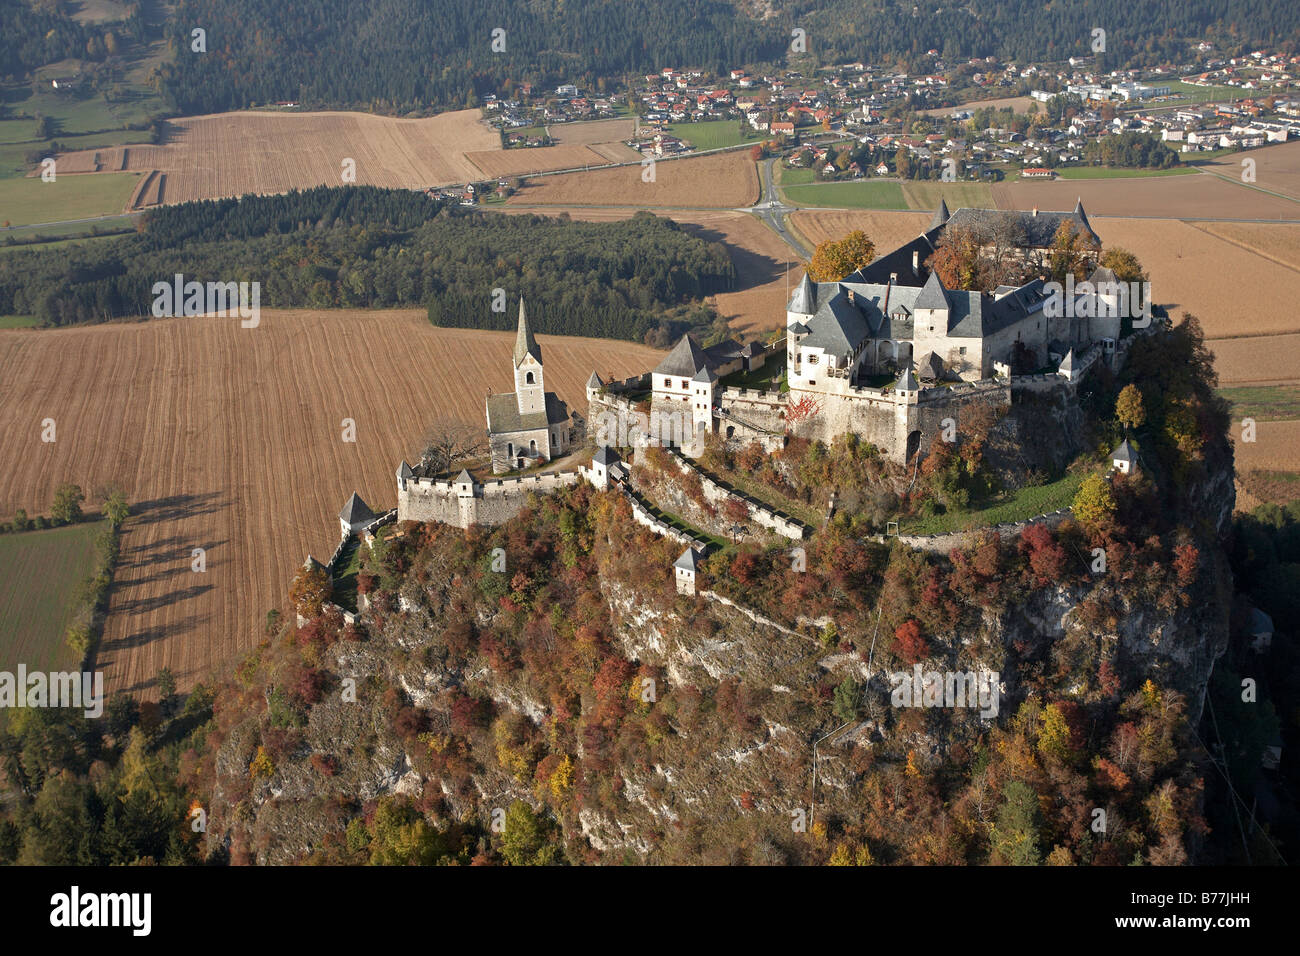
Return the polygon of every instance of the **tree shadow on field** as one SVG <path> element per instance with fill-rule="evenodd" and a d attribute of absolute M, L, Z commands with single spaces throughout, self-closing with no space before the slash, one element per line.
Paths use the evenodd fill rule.
<path fill-rule="evenodd" d="M 196 615 L 189 615 L 170 625 L 150 625 L 117 639 L 102 641 L 95 653 L 92 669 L 101 669 L 114 662 L 104 660 L 105 656 L 143 646 L 163 639 L 174 633 L 186 631 L 198 625 L 199 619 Z M 124 689 L 130 690 L 147 688 L 152 685 L 153 677 L 136 687 Z"/>
<path fill-rule="evenodd" d="M 168 593 L 149 596 L 117 604 L 111 607 L 111 613 L 122 615 L 135 615 L 149 613 L 201 595 L 214 589 L 214 584 L 197 584 L 173 590 Z"/>
<path fill-rule="evenodd" d="M 132 508 L 132 524 L 140 526 L 159 523 L 165 521 L 175 521 L 214 513 L 222 507 L 221 496 L 215 492 L 199 494 L 179 494 L 136 503 Z"/>
<path fill-rule="evenodd" d="M 722 244 L 729 254 L 736 274 L 732 288 L 724 291 L 737 292 L 746 291 L 775 280 L 783 274 L 785 263 L 742 246 L 719 230 L 701 225 L 682 221 L 678 223 L 685 232 L 706 242 Z"/>

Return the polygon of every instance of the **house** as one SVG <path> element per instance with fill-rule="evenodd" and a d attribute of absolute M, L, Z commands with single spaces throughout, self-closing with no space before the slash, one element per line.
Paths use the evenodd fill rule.
<path fill-rule="evenodd" d="M 1136 453 L 1126 437 L 1113 452 L 1111 456 L 1113 470 L 1121 474 L 1128 475 L 1137 471 L 1137 458 Z"/>
<path fill-rule="evenodd" d="M 576 424 L 567 407 L 555 394 L 544 390 L 544 372 L 540 348 L 531 331 L 521 296 L 518 317 L 517 337 L 513 355 L 515 391 L 486 397 L 486 412 L 491 460 L 494 474 L 548 461 L 568 453 L 575 435 Z"/>

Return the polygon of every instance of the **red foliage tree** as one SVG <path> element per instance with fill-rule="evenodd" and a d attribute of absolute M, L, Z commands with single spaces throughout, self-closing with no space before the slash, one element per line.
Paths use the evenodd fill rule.
<path fill-rule="evenodd" d="M 915 664 L 929 657 L 930 653 L 929 645 L 922 634 L 920 625 L 917 620 L 910 618 L 899 625 L 895 632 L 896 649 L 900 657 L 908 664 Z"/>

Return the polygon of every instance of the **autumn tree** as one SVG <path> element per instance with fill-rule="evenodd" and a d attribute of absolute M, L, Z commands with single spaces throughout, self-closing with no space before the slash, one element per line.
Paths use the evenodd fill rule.
<path fill-rule="evenodd" d="M 958 226 L 951 226 L 946 229 L 926 263 L 931 270 L 937 273 L 944 286 L 951 289 L 975 290 L 980 287 L 981 264 L 980 259 L 981 240 L 974 230 Z"/>
<path fill-rule="evenodd" d="M 875 246 L 862 230 L 854 230 L 841 240 L 827 240 L 818 245 L 812 260 L 806 268 L 810 279 L 820 282 L 837 281 L 869 264 L 875 257 Z"/>
<path fill-rule="evenodd" d="M 563 862 L 558 848 L 548 842 L 550 831 L 546 821 L 539 817 L 524 801 L 514 801 L 506 811 L 501 851 L 509 864 L 515 866 L 540 866 L 555 865 Z"/>
<path fill-rule="evenodd" d="M 1106 523 L 1114 516 L 1116 509 L 1116 502 L 1109 482 L 1101 475 L 1094 473 L 1084 479 L 1073 501 L 1073 511 L 1076 518 L 1085 525 L 1098 525 Z"/>
<path fill-rule="evenodd" d="M 320 615 L 323 605 L 332 597 L 332 584 L 324 568 L 318 564 L 313 562 L 299 571 L 291 585 L 289 592 L 289 597 L 298 614 L 305 618 L 312 618 Z"/>
<path fill-rule="evenodd" d="M 1004 802 L 999 809 L 992 835 L 994 849 L 1002 860 L 1012 865 L 1039 865 L 1042 861 L 1041 841 L 1042 818 L 1037 796 L 1031 787 L 1022 781 L 1013 779 L 1008 781 L 1003 789 Z"/>
<path fill-rule="evenodd" d="M 1073 274 L 1075 280 L 1082 280 L 1087 276 L 1089 264 L 1097 253 L 1097 244 L 1067 219 L 1062 221 L 1055 234 L 1049 253 L 1049 277 L 1056 282 L 1065 283 L 1067 274 Z"/>
<path fill-rule="evenodd" d="M 1143 269 L 1140 262 L 1133 253 L 1121 247 L 1112 247 L 1105 252 L 1100 261 L 1100 265 L 1111 270 L 1115 275 L 1117 280 L 1124 282 L 1140 282 L 1148 280 L 1148 275 Z"/>
<path fill-rule="evenodd" d="M 1145 423 L 1146 417 L 1143 395 L 1136 385 L 1130 383 L 1122 389 L 1116 401 L 1116 417 L 1123 426 L 1128 429 L 1137 429 Z"/>
<path fill-rule="evenodd" d="M 482 428 L 454 419 L 440 418 L 434 422 L 426 433 L 420 458 L 423 465 L 433 474 L 448 472 L 459 462 L 482 455 L 487 450 Z"/>
<path fill-rule="evenodd" d="M 899 655 L 908 665 L 915 664 L 930 656 L 930 648 L 922 634 L 919 622 L 915 619 L 910 618 L 899 625 L 895 632 L 896 648 Z"/>

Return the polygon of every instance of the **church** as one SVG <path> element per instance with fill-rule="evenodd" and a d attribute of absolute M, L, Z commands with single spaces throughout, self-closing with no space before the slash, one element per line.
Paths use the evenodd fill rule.
<path fill-rule="evenodd" d="M 490 454 L 493 473 L 498 474 L 542 464 L 567 454 L 573 446 L 578 421 L 554 392 L 545 392 L 543 364 L 540 347 L 532 334 L 521 297 L 519 307 L 517 335 L 513 355 L 514 392 L 488 395 L 485 403 Z"/>

